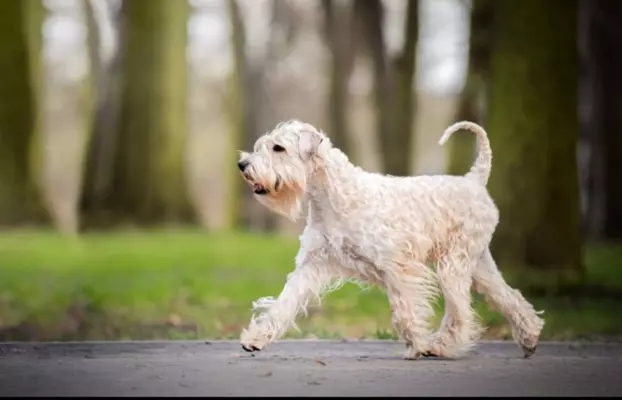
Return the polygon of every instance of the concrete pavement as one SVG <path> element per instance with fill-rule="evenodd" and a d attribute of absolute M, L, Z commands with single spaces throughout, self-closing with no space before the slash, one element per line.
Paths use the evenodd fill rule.
<path fill-rule="evenodd" d="M 472 354 L 462 360 L 425 359 L 414 361 L 402 360 L 403 343 L 391 341 L 290 341 L 273 343 L 262 352 L 253 354 L 245 353 L 237 342 L 222 341 L 206 342 L 97 342 L 75 343 L 0 343 L 0 396 L 331 396 L 618 396 L 622 395 L 622 344 L 542 343 L 532 359 L 523 359 L 520 349 L 512 342 L 481 342 Z"/>

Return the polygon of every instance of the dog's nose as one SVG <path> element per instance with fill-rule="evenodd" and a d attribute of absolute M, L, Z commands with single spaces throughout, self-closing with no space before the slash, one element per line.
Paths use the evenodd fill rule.
<path fill-rule="evenodd" d="M 238 165 L 239 170 L 243 172 L 248 165 L 250 163 L 247 161 L 239 161 L 237 165 Z"/>

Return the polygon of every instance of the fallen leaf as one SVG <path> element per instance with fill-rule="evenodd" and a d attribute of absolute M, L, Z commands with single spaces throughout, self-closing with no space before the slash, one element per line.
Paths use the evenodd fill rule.
<path fill-rule="evenodd" d="M 179 315 L 175 314 L 170 314 L 166 319 L 166 323 L 171 326 L 177 326 L 181 325 L 182 321 L 181 317 Z"/>

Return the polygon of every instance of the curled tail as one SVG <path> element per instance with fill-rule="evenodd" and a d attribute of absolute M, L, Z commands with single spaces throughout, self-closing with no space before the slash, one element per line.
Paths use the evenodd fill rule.
<path fill-rule="evenodd" d="M 486 131 L 482 127 L 475 123 L 467 121 L 462 121 L 453 124 L 446 129 L 438 143 L 442 145 L 447 141 L 454 132 L 463 129 L 468 130 L 476 134 L 478 141 L 478 155 L 469 173 L 465 174 L 467 178 L 474 179 L 485 187 L 487 183 L 490 175 L 492 163 L 492 153 Z"/>

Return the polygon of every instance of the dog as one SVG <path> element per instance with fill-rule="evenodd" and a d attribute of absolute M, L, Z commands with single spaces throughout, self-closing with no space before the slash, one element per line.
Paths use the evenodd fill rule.
<path fill-rule="evenodd" d="M 295 323 L 297 316 L 306 312 L 309 302 L 349 281 L 376 285 L 385 291 L 390 305 L 393 326 L 406 345 L 404 358 L 413 360 L 429 356 L 456 358 L 463 356 L 473 347 L 483 330 L 471 306 L 471 288 L 484 295 L 489 305 L 501 312 L 511 325 L 513 338 L 526 358 L 535 353 L 544 321 L 520 292 L 506 284 L 489 250 L 489 244 L 499 220 L 499 212 L 486 187 L 491 170 L 492 153 L 486 131 L 480 125 L 467 121 L 457 122 L 446 129 L 438 144 L 443 145 L 455 131 L 466 129 L 478 137 L 478 155 L 469 172 L 463 176 L 442 175 L 398 177 L 365 171 L 351 163 L 346 155 L 332 144 L 328 136 L 310 124 L 294 119 L 279 124 L 256 141 L 252 153 L 240 152 L 238 167 L 243 178 L 251 187 L 257 200 L 273 211 L 295 221 L 303 214 L 303 204 L 307 204 L 307 218 L 294 268 L 277 298 L 265 297 L 253 302 L 254 313 L 247 329 L 242 330 L 240 341 L 244 351 L 258 351 L 284 335 Z M 442 294 L 445 302 L 445 312 L 438 332 L 430 332 L 430 320 L 434 313 L 432 302 Z"/>

